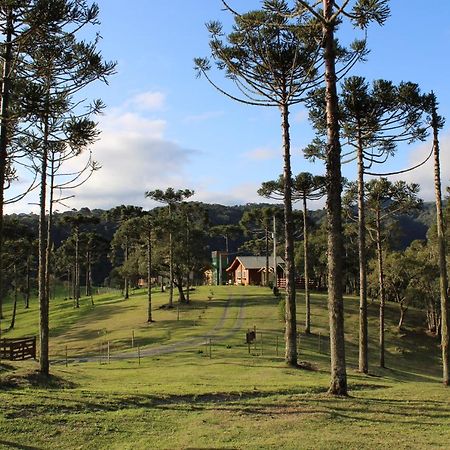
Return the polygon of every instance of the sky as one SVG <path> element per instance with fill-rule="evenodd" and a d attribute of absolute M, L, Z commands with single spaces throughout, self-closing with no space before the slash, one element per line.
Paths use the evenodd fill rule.
<path fill-rule="evenodd" d="M 101 98 L 108 107 L 98 119 L 101 137 L 91 148 L 94 158 L 102 167 L 84 184 L 75 190 L 74 197 L 66 202 L 66 208 L 108 208 L 121 204 L 131 204 L 151 208 L 156 205 L 143 195 L 147 190 L 173 188 L 195 190 L 193 200 L 231 205 L 265 201 L 256 194 L 262 182 L 277 178 L 282 171 L 281 134 L 280 116 L 278 109 L 247 106 L 234 102 L 218 92 L 203 78 L 196 79 L 193 58 L 209 56 L 208 37 L 205 23 L 211 20 L 222 21 L 225 31 L 231 30 L 232 16 L 223 10 L 220 0 L 173 0 L 169 3 L 157 0 L 98 0 L 101 24 L 97 28 L 83 31 L 89 37 L 97 30 L 102 37 L 99 46 L 105 59 L 117 61 L 117 73 L 109 78 L 108 86 L 99 82 L 83 91 L 83 96 L 89 99 Z M 450 2 L 446 0 L 392 0 L 390 17 L 383 28 L 373 24 L 368 31 L 370 53 L 367 61 L 354 67 L 350 75 L 364 76 L 369 80 L 383 78 L 394 82 L 411 81 L 418 83 L 423 92 L 435 91 L 440 105 L 440 114 L 447 118 L 447 124 L 441 134 L 443 186 L 450 186 L 450 92 L 448 81 L 450 70 Z M 311 141 L 313 134 L 305 108 L 301 105 L 291 110 L 292 165 L 294 174 L 302 171 L 323 174 L 323 165 L 306 161 L 300 151 Z M 428 141 L 399 148 L 397 155 L 386 163 L 383 169 L 389 172 L 416 165 L 430 152 L 432 142 Z M 431 161 L 415 171 L 389 178 L 421 183 L 421 198 L 433 200 L 433 168 Z M 20 202 L 7 206 L 6 213 L 36 211 L 34 195 L 30 195 Z M 261 3 L 256 0 L 229 0 L 230 4 L 240 13 L 256 8 Z M 343 165 L 343 174 L 352 181 L 357 176 L 354 164 Z M 345 43 L 355 31 L 344 26 L 339 36 Z M 27 176 L 22 174 L 11 194 L 27 184 Z M 221 86 L 224 81 L 220 73 L 214 72 L 214 78 Z M 86 154 L 71 169 L 84 165 Z M 312 210 L 323 206 L 323 202 L 311 205 Z"/>

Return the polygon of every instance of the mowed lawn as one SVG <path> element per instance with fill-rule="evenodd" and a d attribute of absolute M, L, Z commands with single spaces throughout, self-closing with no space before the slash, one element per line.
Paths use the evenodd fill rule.
<path fill-rule="evenodd" d="M 344 399 L 331 397 L 326 393 L 329 382 L 329 359 L 326 299 L 324 294 L 313 294 L 312 336 L 299 335 L 301 369 L 288 369 L 283 362 L 283 324 L 280 320 L 278 301 L 267 288 L 255 287 L 223 287 L 199 287 L 191 293 L 192 304 L 169 310 L 158 308 L 167 302 L 168 294 L 154 291 L 154 324 L 146 324 L 146 292 L 137 292 L 126 301 L 114 292 L 95 296 L 95 307 L 85 298 L 79 310 L 75 310 L 70 300 L 54 299 L 51 308 L 51 380 L 45 381 L 36 374 L 37 362 L 1 363 L 0 394 L 0 448 L 51 449 L 153 449 L 223 448 L 232 449 L 376 449 L 380 448 L 401 449 L 450 448 L 450 390 L 441 386 L 439 341 L 423 333 L 423 313 L 410 309 L 401 334 L 396 328 L 398 312 L 394 304 L 388 306 L 386 370 L 377 369 L 377 304 L 369 304 L 371 368 L 368 376 L 357 373 L 358 300 L 350 297 L 345 299 L 347 353 L 350 396 Z M 7 333 L 6 337 L 24 336 L 37 333 L 38 311 L 35 300 L 29 310 L 19 309 L 15 330 Z M 303 325 L 303 295 L 298 294 L 298 314 L 299 332 Z M 257 340 L 249 346 L 245 343 L 245 332 L 256 327 Z M 9 313 L 12 305 L 7 304 L 4 312 Z M 7 313 L 1 328 L 9 321 Z M 157 353 L 145 357 L 150 350 Z"/>

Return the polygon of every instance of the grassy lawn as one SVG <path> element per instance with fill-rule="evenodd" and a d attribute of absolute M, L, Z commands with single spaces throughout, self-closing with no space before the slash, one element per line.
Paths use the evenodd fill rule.
<path fill-rule="evenodd" d="M 279 318 L 278 300 L 264 287 L 212 287 L 214 297 L 209 301 L 210 287 L 197 288 L 191 295 L 192 305 L 169 310 L 158 308 L 167 302 L 167 293 L 154 293 L 154 324 L 146 324 L 146 292 L 137 292 L 127 301 L 112 293 L 95 296 L 95 307 L 86 299 L 79 310 L 73 309 L 72 301 L 55 299 L 51 308 L 51 340 L 52 378 L 47 382 L 36 375 L 36 362 L 14 363 L 2 362 L 0 376 L 0 448 L 71 449 L 152 449 L 217 448 L 238 449 L 367 449 L 382 448 L 397 449 L 450 448 L 450 391 L 441 386 L 438 341 L 422 332 L 423 318 L 419 311 L 409 310 L 405 330 L 400 333 L 396 330 L 397 310 L 392 304 L 388 306 L 387 354 L 385 371 L 377 368 L 377 304 L 369 305 L 371 358 L 370 376 L 356 373 L 357 361 L 358 300 L 346 297 L 346 335 L 350 397 L 343 399 L 327 396 L 329 375 L 326 297 L 322 294 L 313 295 L 312 335 L 300 335 L 300 360 L 308 363 L 313 370 L 289 369 L 283 363 L 283 325 Z M 7 337 L 35 334 L 37 330 L 37 308 L 35 300 L 29 310 L 19 309 L 16 329 L 7 333 Z M 247 347 L 244 333 L 255 326 L 257 331 L 257 342 Z M 303 298 L 300 293 L 298 313 L 299 330 L 303 325 Z M 146 356 L 145 351 L 167 349 L 174 351 Z M 109 364 L 104 351 L 107 340 L 112 350 Z M 66 346 L 69 357 L 68 367 L 64 360 Z M 137 357 L 138 345 L 142 354 L 140 362 Z M 130 344 L 134 333 L 134 348 Z"/>

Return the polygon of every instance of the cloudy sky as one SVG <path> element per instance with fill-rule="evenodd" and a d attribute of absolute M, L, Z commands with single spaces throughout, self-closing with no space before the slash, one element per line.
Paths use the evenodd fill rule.
<path fill-rule="evenodd" d="M 99 31 L 102 37 L 100 47 L 106 60 L 117 60 L 117 74 L 111 77 L 107 86 L 100 83 L 88 88 L 84 94 L 88 98 L 102 98 L 108 107 L 98 121 L 102 136 L 92 148 L 94 158 L 102 167 L 87 183 L 76 190 L 75 197 L 68 202 L 69 207 L 107 208 L 120 204 L 131 204 L 149 207 L 155 206 L 143 196 L 146 190 L 170 187 L 195 189 L 195 200 L 226 204 L 238 204 L 261 201 L 256 192 L 261 182 L 278 177 L 282 170 L 280 123 L 279 114 L 276 110 L 252 107 L 235 103 L 214 90 L 205 79 L 196 79 L 192 58 L 208 56 L 208 36 L 204 23 L 213 19 L 223 21 L 226 30 L 230 30 L 230 16 L 222 10 L 220 0 L 173 0 L 169 3 L 155 0 L 131 0 L 125 7 L 122 0 L 96 0 L 101 10 Z M 369 46 L 371 50 L 368 61 L 355 67 L 352 74 L 365 76 L 369 79 L 385 78 L 395 82 L 412 81 L 419 83 L 423 91 L 434 91 L 439 99 L 441 114 L 448 118 L 448 123 L 442 133 L 442 174 L 444 184 L 450 185 L 450 92 L 448 88 L 450 27 L 450 2 L 442 0 L 392 1 L 392 16 L 383 28 L 373 26 L 369 31 Z M 313 134 L 303 106 L 292 110 L 291 120 L 293 172 L 308 171 L 319 174 L 323 172 L 323 166 L 304 161 L 300 150 L 309 143 Z M 386 164 L 386 172 L 415 165 L 429 153 L 431 143 L 427 142 L 399 149 L 397 156 Z M 433 199 L 433 170 L 431 161 L 419 169 L 399 178 L 421 183 L 423 199 Z M 34 209 L 32 195 L 21 202 L 9 206 L 7 212 L 28 212 Z M 260 4 L 255 0 L 229 0 L 234 8 L 243 12 Z M 344 176 L 355 179 L 355 166 L 344 166 Z M 342 29 L 342 39 L 347 40 L 351 30 Z M 22 175 L 17 187 L 25 185 L 26 176 Z M 220 73 L 215 78 L 221 83 Z"/>

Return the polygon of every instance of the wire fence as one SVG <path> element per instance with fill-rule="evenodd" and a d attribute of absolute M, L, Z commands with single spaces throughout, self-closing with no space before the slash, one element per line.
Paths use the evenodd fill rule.
<path fill-rule="evenodd" d="M 199 336 L 173 342 L 169 342 L 163 345 L 142 345 L 134 330 L 131 331 L 128 345 L 124 345 L 124 340 L 117 341 L 105 339 L 99 340 L 97 351 L 85 356 L 71 353 L 70 345 L 65 346 L 64 355 L 58 355 L 52 359 L 52 363 L 68 365 L 75 363 L 97 362 L 101 365 L 110 363 L 114 361 L 134 360 L 140 365 L 143 358 L 151 358 L 170 354 L 195 353 L 202 357 L 210 359 L 218 358 L 223 359 L 241 357 L 249 357 L 284 358 L 285 343 L 283 334 L 272 330 L 265 330 L 254 327 L 246 332 L 238 333 L 231 339 L 220 336 Z M 297 333 L 297 345 L 298 357 L 300 358 L 304 352 L 313 352 L 323 355 L 329 355 L 329 336 L 319 333 L 306 335 L 301 333 Z"/>

